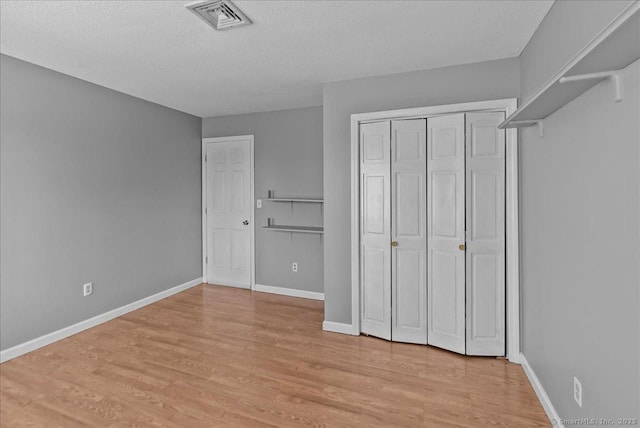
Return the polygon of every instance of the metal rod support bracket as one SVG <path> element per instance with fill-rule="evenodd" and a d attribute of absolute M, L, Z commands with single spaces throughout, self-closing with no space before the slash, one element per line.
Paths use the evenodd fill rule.
<path fill-rule="evenodd" d="M 622 87 L 622 80 L 620 76 L 620 72 L 617 70 L 609 71 L 576 75 L 570 76 L 566 76 L 559 79 L 559 83 L 566 83 L 570 82 L 587 80 L 598 79 L 608 79 L 613 83 L 615 92 L 615 99 L 617 103 L 623 100 Z"/>
<path fill-rule="evenodd" d="M 516 125 L 513 127 L 526 127 L 530 126 L 537 125 L 539 130 L 539 134 L 540 138 L 544 137 L 543 127 L 543 123 L 542 119 L 538 119 L 540 120 L 532 120 L 512 121 L 511 120 L 510 125 Z"/>

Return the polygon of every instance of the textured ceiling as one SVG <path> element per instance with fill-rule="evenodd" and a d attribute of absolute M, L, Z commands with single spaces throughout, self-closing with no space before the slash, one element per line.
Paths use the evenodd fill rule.
<path fill-rule="evenodd" d="M 254 21 L 253 25 L 217 32 L 185 8 L 189 1 L 4 1 L 0 1 L 0 51 L 5 54 L 129 94 L 202 117 L 320 105 L 322 101 L 322 83 L 518 56 L 553 3 L 549 1 L 241 1 L 234 2 Z"/>

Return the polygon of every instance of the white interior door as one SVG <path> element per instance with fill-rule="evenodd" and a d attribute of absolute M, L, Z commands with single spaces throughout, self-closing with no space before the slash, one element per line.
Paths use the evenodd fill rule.
<path fill-rule="evenodd" d="M 391 339 L 391 269 L 390 166 L 390 121 L 380 123 L 362 124 L 360 128 L 360 186 L 361 242 L 360 261 L 361 283 L 361 332 L 389 340 Z"/>
<path fill-rule="evenodd" d="M 426 239 L 426 119 L 421 119 L 392 121 L 391 126 L 391 182 L 392 190 L 391 194 L 392 276 L 391 284 L 392 290 L 392 340 L 397 341 L 423 344 L 427 343 Z"/>
<path fill-rule="evenodd" d="M 497 128 L 498 124 L 504 120 L 504 113 L 500 112 L 467 113 L 466 122 L 467 135 L 466 144 L 466 207 L 467 229 L 466 252 L 466 313 L 467 317 L 466 334 L 466 353 L 470 355 L 483 355 L 500 356 L 505 354 L 505 131 Z"/>
<path fill-rule="evenodd" d="M 464 114 L 456 114 L 427 119 L 427 172 L 429 184 L 427 215 L 429 240 L 428 255 L 428 278 L 427 282 L 428 296 L 428 344 L 465 354 L 465 161 Z"/>
<path fill-rule="evenodd" d="M 251 227 L 250 223 L 252 205 L 251 198 L 251 141 L 247 140 L 238 141 L 207 143 L 206 148 L 206 170 L 207 262 L 207 282 L 244 288 L 251 288 Z"/>

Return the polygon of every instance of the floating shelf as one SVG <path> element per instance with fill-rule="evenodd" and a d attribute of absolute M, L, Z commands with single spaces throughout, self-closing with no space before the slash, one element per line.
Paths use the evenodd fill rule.
<path fill-rule="evenodd" d="M 304 233 L 323 234 L 323 227 L 302 226 L 280 225 L 268 225 L 261 228 L 276 231 Z"/>
<path fill-rule="evenodd" d="M 539 125 L 542 134 L 541 121 L 604 79 L 611 79 L 617 92 L 615 99 L 619 101 L 622 97 L 616 71 L 624 68 L 640 58 L 640 2 L 633 2 L 615 19 L 538 90 L 531 95 L 517 110 L 497 127 L 501 129 Z"/>
<path fill-rule="evenodd" d="M 273 218 L 267 218 L 267 225 L 262 228 L 265 229 L 274 231 L 302 233 L 323 234 L 324 230 L 322 226 L 282 225 L 276 225 Z M 303 197 L 275 197 L 275 192 L 272 190 L 268 190 L 268 198 L 264 199 L 264 201 L 279 202 L 286 202 L 291 204 L 291 211 L 293 215 L 293 209 L 294 203 L 306 203 L 323 204 L 323 198 Z M 319 209 L 323 209 L 322 204 Z"/>
<path fill-rule="evenodd" d="M 319 198 L 266 198 L 262 200 L 264 201 L 279 202 L 290 202 L 311 203 L 324 203 L 323 199 Z"/>

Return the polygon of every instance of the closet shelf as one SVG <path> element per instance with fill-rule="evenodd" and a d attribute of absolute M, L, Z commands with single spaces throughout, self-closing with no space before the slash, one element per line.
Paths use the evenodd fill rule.
<path fill-rule="evenodd" d="M 640 44 L 638 38 L 640 31 L 640 2 L 633 2 L 588 44 L 581 50 L 511 115 L 497 127 L 501 129 L 515 128 L 538 125 L 542 136 L 542 120 L 562 107 L 604 79 L 610 79 L 616 92 L 612 98 L 619 102 L 623 95 L 619 83 L 619 78 L 617 71 L 626 67 L 640 58 Z"/>
<path fill-rule="evenodd" d="M 323 227 L 303 226 L 281 225 L 268 225 L 261 228 L 274 231 L 294 232 L 303 233 L 323 234 Z"/>

